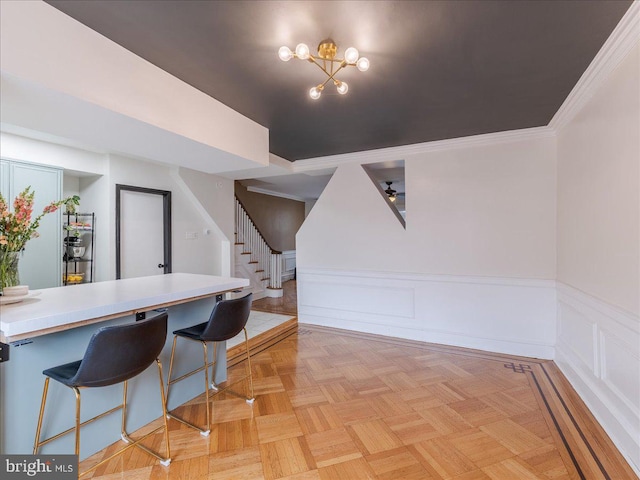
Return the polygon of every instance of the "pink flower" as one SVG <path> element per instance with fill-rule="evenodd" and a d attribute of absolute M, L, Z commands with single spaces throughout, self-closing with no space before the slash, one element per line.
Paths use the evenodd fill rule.
<path fill-rule="evenodd" d="M 0 245 L 3 251 L 19 251 L 24 249 L 26 243 L 29 239 L 38 237 L 37 229 L 43 216 L 47 214 L 57 211 L 61 205 L 68 204 L 73 204 L 78 205 L 79 201 L 79 197 L 75 195 L 59 201 L 53 202 L 46 206 L 40 214 L 32 221 L 34 198 L 34 192 L 32 192 L 30 187 L 26 187 L 14 200 L 13 205 L 13 212 L 9 211 L 9 207 L 7 202 L 0 193 Z"/>
<path fill-rule="evenodd" d="M 57 206 L 54 204 L 49 204 L 51 205 L 47 205 L 43 210 L 44 213 L 52 213 L 58 210 L 58 206 Z"/>

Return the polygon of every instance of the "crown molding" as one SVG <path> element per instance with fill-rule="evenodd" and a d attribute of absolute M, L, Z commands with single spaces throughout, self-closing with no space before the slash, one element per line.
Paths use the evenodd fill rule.
<path fill-rule="evenodd" d="M 604 44 L 549 123 L 549 127 L 556 133 L 567 125 L 607 79 L 624 58 L 640 40 L 640 1 L 634 1 Z"/>
<path fill-rule="evenodd" d="M 532 139 L 554 137 L 555 131 L 547 126 L 492 133 L 406 145 L 329 156 L 298 160 L 293 163 L 293 173 L 303 173 L 319 169 L 334 168 L 346 163 L 356 163 L 363 164 L 389 161 L 402 160 L 409 156 L 437 151 L 486 146 Z"/>

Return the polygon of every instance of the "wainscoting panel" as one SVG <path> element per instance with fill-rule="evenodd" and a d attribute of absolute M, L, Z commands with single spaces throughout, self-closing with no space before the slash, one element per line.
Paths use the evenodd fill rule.
<path fill-rule="evenodd" d="M 637 473 L 640 469 L 640 318 L 563 283 L 558 283 L 558 339 L 556 347 L 556 363 Z"/>
<path fill-rule="evenodd" d="M 460 346 L 495 352 L 549 359 L 553 358 L 556 329 L 555 281 L 547 280 L 408 274 L 382 272 L 311 269 L 298 269 L 298 316 L 299 322 L 429 342 Z"/>
<path fill-rule="evenodd" d="M 295 278 L 296 266 L 296 250 L 291 250 L 289 251 L 282 251 L 282 260 L 283 264 L 282 273 L 282 282 L 286 281 L 291 280 Z"/>

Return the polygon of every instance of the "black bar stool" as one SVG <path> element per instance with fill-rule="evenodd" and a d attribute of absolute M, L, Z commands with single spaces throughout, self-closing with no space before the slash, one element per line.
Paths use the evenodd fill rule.
<path fill-rule="evenodd" d="M 205 379 L 206 417 L 207 422 L 206 429 L 202 428 L 179 417 L 172 413 L 167 415 L 197 430 L 204 436 L 210 435 L 210 419 L 209 388 L 219 390 L 214 382 L 210 384 L 208 371 L 216 362 L 217 344 L 214 343 L 214 360 L 208 364 L 207 342 L 218 342 L 229 340 L 244 331 L 248 373 L 243 379 L 249 377 L 249 394 L 245 398 L 248 404 L 252 404 L 254 400 L 253 384 L 247 332 L 245 327 L 249 317 L 251 307 L 252 293 L 241 298 L 221 301 L 215 305 L 208 321 L 194 326 L 174 331 L 174 337 L 167 383 L 167 391 L 165 403 L 168 404 L 169 390 L 173 384 L 203 370 Z M 202 366 L 175 379 L 171 380 L 176 343 L 178 337 L 200 342 L 203 348 L 204 361 Z"/>
<path fill-rule="evenodd" d="M 162 367 L 159 356 L 166 340 L 168 315 L 165 313 L 147 320 L 125 325 L 103 327 L 97 330 L 91 338 L 83 359 L 44 370 L 45 381 L 33 452 L 36 455 L 39 447 L 75 430 L 75 454 L 80 455 L 80 427 L 122 408 L 121 437 L 128 445 L 81 474 L 85 474 L 131 447 L 136 446 L 159 459 L 163 465 L 168 466 L 171 460 L 167 423 Z M 146 370 L 155 360 L 158 368 L 165 435 L 166 458 L 138 443 L 161 428 L 162 426 L 134 441 L 126 431 L 127 381 Z M 40 441 L 41 430 L 50 378 L 72 388 L 76 397 L 76 410 L 75 427 Z M 81 388 L 87 388 L 108 386 L 123 382 L 123 400 L 122 404 L 88 420 L 80 423 Z"/>

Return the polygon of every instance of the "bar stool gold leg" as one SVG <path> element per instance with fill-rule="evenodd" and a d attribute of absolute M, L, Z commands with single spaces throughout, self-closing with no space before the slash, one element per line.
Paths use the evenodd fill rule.
<path fill-rule="evenodd" d="M 169 389 L 172 382 L 171 383 L 171 378 L 173 367 L 175 350 L 176 346 L 177 339 L 178 337 L 174 335 L 173 343 L 172 348 L 170 359 L 169 369 L 168 373 L 167 388 L 165 398 L 165 402 L 168 406 L 168 401 Z"/>
<path fill-rule="evenodd" d="M 163 424 L 165 431 L 165 443 L 167 451 L 166 457 L 165 457 L 141 444 L 140 442 L 163 427 L 158 427 L 137 440 L 130 437 L 126 429 L 126 411 L 128 384 L 127 381 L 124 381 L 121 426 L 121 439 L 130 446 L 136 446 L 159 460 L 162 465 L 167 466 L 171 463 L 169 439 L 166 409 L 166 405 L 164 399 L 164 387 L 162 379 L 162 370 L 160 360 L 156 359 L 159 372 L 161 398 L 163 410 Z"/>
<path fill-rule="evenodd" d="M 245 339 L 245 344 L 247 356 L 248 375 L 249 379 L 249 393 L 250 391 L 249 397 L 245 400 L 249 404 L 253 404 L 254 400 L 255 400 L 253 384 L 252 375 L 252 369 L 251 364 L 249 347 L 248 336 L 246 328 L 243 328 Z"/>
<path fill-rule="evenodd" d="M 219 391 L 219 389 L 216 383 L 215 376 L 215 369 L 217 362 L 217 358 L 218 344 L 217 342 L 213 342 L 213 362 L 211 362 L 210 366 L 212 366 L 212 380 L 210 384 L 210 388 L 217 392 Z"/>
<path fill-rule="evenodd" d="M 127 437 L 126 432 L 126 414 L 127 400 L 128 382 L 126 379 L 123 383 L 123 398 L 122 403 L 121 426 L 121 439 L 127 443 L 130 443 Z"/>
<path fill-rule="evenodd" d="M 42 422 L 44 414 L 50 378 L 49 377 L 45 377 L 43 392 L 41 401 L 41 405 L 37 427 L 35 440 L 34 442 L 33 455 L 37 454 L 38 449 L 40 445 L 40 441 Z"/>
<path fill-rule="evenodd" d="M 166 459 L 161 460 L 161 463 L 167 467 L 171 461 L 170 447 L 169 436 L 168 424 L 166 403 L 164 393 L 163 375 L 161 362 L 158 358 L 156 361 L 158 368 L 160 390 L 160 394 L 161 398 L 163 413 L 163 418 L 165 433 Z"/>
<path fill-rule="evenodd" d="M 80 414 L 81 398 L 79 389 L 76 387 L 71 387 L 74 391 L 76 398 L 76 407 L 75 440 L 75 454 L 79 456 L 80 452 Z"/>
<path fill-rule="evenodd" d="M 207 371 L 207 351 L 205 342 L 201 342 L 203 345 L 204 365 L 172 380 L 173 366 L 177 340 L 177 335 L 174 335 L 174 339 L 172 349 L 167 384 L 165 399 L 165 403 L 167 410 L 166 417 L 174 419 L 186 425 L 199 431 L 202 436 L 208 436 L 210 432 L 210 422 L 208 402 L 208 390 L 207 386 L 209 382 Z M 168 410 L 169 392 L 172 385 L 190 376 L 203 370 L 205 368 L 205 390 L 207 405 L 207 424 L 206 429 L 201 428 L 194 424 L 184 419 L 179 417 Z"/>
<path fill-rule="evenodd" d="M 208 351 L 206 342 L 202 341 L 201 343 L 203 347 L 204 363 L 203 362 L 205 373 L 205 393 L 206 415 L 206 423 L 207 431 L 206 435 L 208 435 L 210 431 L 211 425 L 210 416 L 209 393 L 209 385 L 208 362 Z"/>

